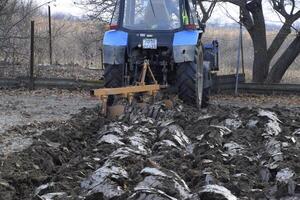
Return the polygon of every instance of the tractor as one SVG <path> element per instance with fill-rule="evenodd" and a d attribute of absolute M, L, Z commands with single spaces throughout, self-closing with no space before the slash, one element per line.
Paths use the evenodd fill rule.
<path fill-rule="evenodd" d="M 104 75 L 104 89 L 95 90 L 95 94 L 100 97 L 109 105 L 113 105 L 114 95 L 120 94 L 131 98 L 137 93 L 147 92 L 155 95 L 160 89 L 173 88 L 177 93 L 178 97 L 186 103 L 199 108 L 206 106 L 209 99 L 209 93 L 212 82 L 211 79 L 211 72 L 218 70 L 218 44 L 216 40 L 210 44 L 202 45 L 201 39 L 205 26 L 200 21 L 195 0 L 117 0 L 114 7 L 110 24 L 110 30 L 105 32 L 103 40 L 103 64 L 105 68 Z"/>

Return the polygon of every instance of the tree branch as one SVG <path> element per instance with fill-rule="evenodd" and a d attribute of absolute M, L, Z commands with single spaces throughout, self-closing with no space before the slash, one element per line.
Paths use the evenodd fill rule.
<path fill-rule="evenodd" d="M 241 16 L 240 20 L 249 32 L 253 29 L 254 26 L 254 22 L 250 12 L 247 8 L 247 6 L 246 1 L 240 0 L 225 0 L 222 2 L 228 2 L 240 7 L 241 11 Z"/>
<path fill-rule="evenodd" d="M 293 26 L 292 26 L 295 21 L 300 18 L 300 11 L 299 11 L 294 14 L 293 13 L 296 5 L 294 0 L 289 0 L 292 2 L 292 6 L 290 14 L 288 14 L 285 8 L 284 0 L 279 0 L 281 1 L 275 0 L 271 0 L 274 9 L 278 15 L 280 15 L 279 14 L 285 18 L 285 21 L 282 21 L 283 24 L 281 28 L 272 42 L 268 50 L 268 58 L 269 62 L 271 61 L 276 53 L 280 48 L 287 37 L 291 32 L 291 28 L 293 28 L 297 31 Z"/>
<path fill-rule="evenodd" d="M 291 16 L 291 20 L 294 21 L 298 20 L 300 17 L 300 10 L 298 11 L 294 14 Z"/>
<path fill-rule="evenodd" d="M 300 35 L 298 35 L 291 43 L 287 49 L 284 52 L 278 59 L 272 68 L 269 75 L 267 80 L 265 81 L 268 83 L 279 83 L 286 71 L 293 62 L 296 59 L 300 52 Z"/>
<path fill-rule="evenodd" d="M 269 48 L 268 49 L 268 61 L 270 62 L 273 58 L 274 56 L 280 48 L 289 34 L 291 33 L 291 25 L 287 23 L 284 23 L 283 25 L 272 42 Z"/>
<path fill-rule="evenodd" d="M 202 17 L 201 21 L 202 23 L 206 23 L 211 16 L 214 9 L 216 5 L 217 1 L 218 0 L 215 0 L 211 1 L 208 9 L 206 9 L 203 3 L 205 1 L 201 0 L 198 0 L 198 5 L 199 5 L 203 16 Z"/>

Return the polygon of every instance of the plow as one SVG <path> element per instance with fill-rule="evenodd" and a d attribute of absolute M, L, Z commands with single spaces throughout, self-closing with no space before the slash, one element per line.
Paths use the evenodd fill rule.
<path fill-rule="evenodd" d="M 110 25 L 110 30 L 105 33 L 103 41 L 103 65 L 105 69 L 104 78 L 104 84 L 105 88 L 98 89 L 93 92 L 102 102 L 102 114 L 107 115 L 112 110 L 122 114 L 123 107 L 116 103 L 119 97 L 126 97 L 131 104 L 135 97 L 145 94 L 151 95 L 154 99 L 158 92 L 164 92 L 164 89 L 174 88 L 175 94 L 185 103 L 198 108 L 205 107 L 208 103 L 211 84 L 211 73 L 218 70 L 218 44 L 216 40 L 209 44 L 203 45 L 201 40 L 205 25 L 201 23 L 196 7 L 196 2 L 191 0 L 173 0 L 167 1 L 155 0 L 133 1 L 125 0 L 116 2 Z"/>
<path fill-rule="evenodd" d="M 112 107 L 111 105 L 109 109 L 108 108 L 108 99 L 110 95 L 117 95 L 127 99 L 130 104 L 131 104 L 135 94 L 142 93 L 146 93 L 152 96 L 153 100 L 160 89 L 166 87 L 164 86 L 160 86 L 157 82 L 150 67 L 148 59 L 147 61 L 146 59 L 143 65 L 143 69 L 141 74 L 140 81 L 135 84 L 137 85 L 124 87 L 116 88 L 110 88 L 98 89 L 94 91 L 94 95 L 98 97 L 102 103 L 102 105 L 101 114 L 106 115 L 109 113 L 111 116 L 118 115 L 118 113 L 122 113 L 124 109 L 124 107 L 120 106 L 116 106 Z M 146 85 L 145 80 L 147 73 L 148 71 L 150 75 L 154 84 L 152 84 Z"/>

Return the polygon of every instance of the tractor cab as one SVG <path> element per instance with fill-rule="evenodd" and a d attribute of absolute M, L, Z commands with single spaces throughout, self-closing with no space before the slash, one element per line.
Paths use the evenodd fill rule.
<path fill-rule="evenodd" d="M 129 30 L 142 31 L 171 31 L 178 30 L 184 28 L 196 28 L 197 24 L 197 18 L 196 12 L 194 12 L 192 0 L 122 0 L 117 1 L 113 16 L 111 23 L 111 27 L 115 28 L 117 27 Z"/>
<path fill-rule="evenodd" d="M 142 64 L 145 58 L 149 59 L 151 65 L 154 70 L 158 72 L 158 76 L 162 76 L 161 71 L 163 67 L 160 63 L 165 62 L 170 64 L 183 62 L 191 59 L 194 55 L 189 53 L 198 42 L 201 38 L 203 30 L 201 30 L 200 21 L 196 12 L 194 0 L 117 0 L 114 9 L 110 25 L 111 31 L 106 32 L 104 39 L 104 64 L 109 58 L 109 63 L 112 63 L 111 58 L 115 58 L 114 63 L 116 64 L 124 58 L 132 62 L 128 63 L 132 69 L 134 63 Z M 125 46 L 125 57 L 122 53 L 122 59 L 119 56 L 111 57 L 111 50 L 105 51 L 106 44 L 111 47 L 111 40 L 115 40 L 114 43 L 118 46 Z M 174 79 L 169 81 L 174 83 Z"/>

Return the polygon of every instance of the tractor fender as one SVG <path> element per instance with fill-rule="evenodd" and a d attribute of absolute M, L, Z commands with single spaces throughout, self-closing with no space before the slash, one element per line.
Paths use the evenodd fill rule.
<path fill-rule="evenodd" d="M 103 40 L 103 63 L 106 64 L 117 65 L 122 64 L 125 62 L 125 58 L 126 50 L 128 42 L 128 33 L 121 31 L 116 30 L 113 30 L 105 32 Z"/>
<path fill-rule="evenodd" d="M 116 46 L 104 45 L 103 48 L 103 62 L 104 64 L 117 65 L 124 64 L 125 60 L 126 47 L 120 46 Z"/>
<path fill-rule="evenodd" d="M 211 73 L 210 66 L 210 62 L 204 61 L 203 66 L 203 88 L 210 88 L 212 85 Z"/>
<path fill-rule="evenodd" d="M 196 46 L 201 37 L 202 31 L 198 30 L 186 30 L 178 32 L 177 31 L 174 35 L 173 44 L 173 54 L 174 62 L 177 63 L 187 62 L 194 61 L 195 51 Z"/>

